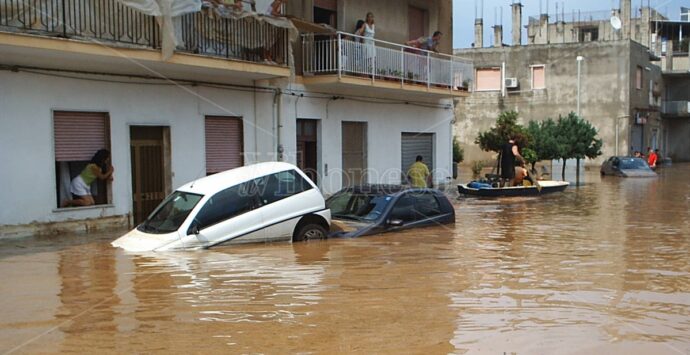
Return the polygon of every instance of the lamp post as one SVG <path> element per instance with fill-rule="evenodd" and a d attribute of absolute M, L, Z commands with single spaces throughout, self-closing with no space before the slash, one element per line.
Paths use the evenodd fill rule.
<path fill-rule="evenodd" d="M 582 62 L 585 58 L 582 56 L 577 56 L 576 61 L 577 59 L 577 109 L 576 111 L 579 118 L 581 114 L 580 109 L 581 87 L 581 64 Z"/>

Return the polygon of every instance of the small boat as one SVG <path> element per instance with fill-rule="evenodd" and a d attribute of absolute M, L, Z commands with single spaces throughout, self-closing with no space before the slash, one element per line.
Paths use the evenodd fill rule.
<path fill-rule="evenodd" d="M 487 184 L 472 182 L 468 184 L 458 184 L 458 192 L 465 195 L 487 197 L 504 197 L 527 196 L 539 196 L 544 194 L 563 191 L 569 186 L 569 182 L 544 180 L 542 181 L 538 181 L 536 185 L 532 186 L 521 186 L 497 188 Z"/>

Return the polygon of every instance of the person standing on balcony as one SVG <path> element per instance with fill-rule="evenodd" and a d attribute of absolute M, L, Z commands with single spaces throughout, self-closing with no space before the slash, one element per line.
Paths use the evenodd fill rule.
<path fill-rule="evenodd" d="M 375 20 L 374 16 L 372 12 L 367 12 L 364 25 L 358 29 L 358 31 L 354 34 L 364 37 L 365 59 L 366 57 L 368 69 L 369 73 L 373 68 L 373 62 L 375 55 L 374 41 L 375 33 Z"/>
<path fill-rule="evenodd" d="M 437 48 L 443 35 L 440 31 L 436 31 L 432 36 L 428 37 L 421 37 L 417 39 L 413 40 L 407 42 L 406 45 L 420 49 L 429 51 L 438 52 Z"/>

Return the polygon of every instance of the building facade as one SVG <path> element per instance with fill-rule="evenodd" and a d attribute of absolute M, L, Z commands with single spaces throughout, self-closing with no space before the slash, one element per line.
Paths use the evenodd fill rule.
<path fill-rule="evenodd" d="M 278 160 L 297 164 L 311 175 L 325 194 L 332 194 L 344 186 L 361 183 L 401 183 L 410 160 L 420 153 L 433 169 L 435 185 L 450 181 L 453 99 L 467 95 L 466 84 L 472 74 L 471 64 L 450 55 L 452 39 L 451 0 L 371 3 L 352 1 L 291 1 L 281 10 L 291 18 L 269 18 L 254 14 L 235 16 L 214 2 L 205 2 L 201 10 L 173 16 L 170 22 L 176 41 L 172 54 L 165 56 L 166 27 L 160 27 L 154 16 L 143 14 L 114 0 L 64 0 L 66 17 L 58 5 L 44 9 L 7 6 L 12 11 L 0 13 L 0 160 L 3 164 L 0 179 L 6 187 L 0 197 L 14 207 L 0 209 L 0 237 L 129 226 L 140 222 L 170 191 L 191 180 L 241 165 Z M 114 179 L 91 186 L 97 205 L 85 207 L 61 207 L 70 196 L 69 181 L 79 174 L 97 149 L 111 150 Z M 438 54 L 407 47 L 401 43 L 418 36 L 427 36 L 437 30 L 444 32 Z M 376 15 L 376 39 L 365 39 L 350 35 L 356 21 L 371 11 Z M 262 11 L 270 2 L 258 0 L 256 8 Z M 16 3 L 0 0 L 0 6 Z"/>
<path fill-rule="evenodd" d="M 665 104 L 666 101 L 683 101 L 686 95 L 681 84 L 674 84 L 666 69 L 667 45 L 674 41 L 658 24 L 668 20 L 652 8 L 631 9 L 629 0 L 622 0 L 620 8 L 600 13 L 572 14 L 544 15 L 532 19 L 526 26 L 527 42 L 522 44 L 522 4 L 513 3 L 512 46 L 503 44 L 502 26 L 495 26 L 497 40 L 493 47 L 482 48 L 483 42 L 476 42 L 474 48 L 455 50 L 457 55 L 469 58 L 474 64 L 476 81 L 473 86 L 474 92 L 470 97 L 458 98 L 456 133 L 466 152 L 466 161 L 490 159 L 492 155 L 481 151 L 474 141 L 478 133 L 491 127 L 500 112 L 510 110 L 518 111 L 523 123 L 566 115 L 571 112 L 577 112 L 596 127 L 603 142 L 603 156 L 586 163 L 596 165 L 610 155 L 630 155 L 635 151 L 644 151 L 649 147 L 661 150 L 664 157 L 680 160 L 690 160 L 690 154 L 679 135 L 686 120 L 669 121 L 663 107 L 675 107 L 682 104 Z M 688 54 L 669 51 L 676 57 Z M 675 71 L 676 75 L 682 77 L 681 71 Z M 483 31 L 480 25 L 476 31 Z"/>

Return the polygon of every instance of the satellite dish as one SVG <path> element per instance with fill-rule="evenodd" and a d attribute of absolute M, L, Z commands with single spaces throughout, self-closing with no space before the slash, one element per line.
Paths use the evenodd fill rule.
<path fill-rule="evenodd" d="M 610 23 L 614 30 L 618 31 L 619 30 L 622 28 L 622 23 L 619 17 L 618 17 L 614 15 L 610 19 Z"/>

